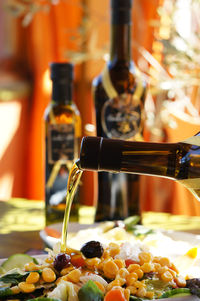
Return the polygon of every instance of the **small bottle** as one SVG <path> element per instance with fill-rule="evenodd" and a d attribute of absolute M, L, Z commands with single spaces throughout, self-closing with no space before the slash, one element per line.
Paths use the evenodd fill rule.
<path fill-rule="evenodd" d="M 53 223 L 62 222 L 64 214 L 68 175 L 74 161 L 78 157 L 81 135 L 81 120 L 79 112 L 75 104 L 72 99 L 73 71 L 73 65 L 64 62 L 64 63 L 50 63 L 52 86 L 52 100 L 45 113 L 46 137 L 46 151 L 45 192 L 46 224 L 48 225 Z M 78 221 L 78 198 L 79 194 L 77 191 L 73 204 L 70 217 L 72 221 Z"/>
<path fill-rule="evenodd" d="M 79 166 L 81 169 L 123 173 L 139 174 L 162 177 L 175 180 L 182 184 L 190 190 L 199 201 L 200 199 L 200 131 L 198 134 L 182 142 L 174 143 L 159 143 L 126 141 L 124 140 L 108 139 L 100 137 L 84 137 L 82 140 L 81 146 Z"/>
<path fill-rule="evenodd" d="M 95 103 L 96 115 L 96 124 L 97 136 L 117 139 L 138 140 L 142 140 L 144 117 L 144 104 L 146 87 L 141 75 L 135 67 L 134 63 L 131 59 L 131 23 L 132 18 L 131 14 L 132 4 L 133 0 L 111 0 L 111 34 L 110 57 L 102 72 L 93 82 L 93 91 Z M 131 215 L 140 215 L 139 200 L 139 177 L 135 175 L 115 174 L 102 173 L 98 173 L 98 202 L 96 214 L 96 221 L 120 219 L 123 219 Z"/>

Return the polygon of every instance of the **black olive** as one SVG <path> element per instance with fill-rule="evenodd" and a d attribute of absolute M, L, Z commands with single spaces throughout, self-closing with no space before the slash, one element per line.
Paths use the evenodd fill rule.
<path fill-rule="evenodd" d="M 104 250 L 102 244 L 100 242 L 96 241 L 90 241 L 86 243 L 82 246 L 81 251 L 86 258 L 92 258 L 96 257 L 100 258 L 103 254 Z"/>
<path fill-rule="evenodd" d="M 62 253 L 61 253 L 57 255 L 54 260 L 53 264 L 54 268 L 58 271 L 60 271 L 64 268 L 70 265 L 71 258 L 68 254 Z"/>

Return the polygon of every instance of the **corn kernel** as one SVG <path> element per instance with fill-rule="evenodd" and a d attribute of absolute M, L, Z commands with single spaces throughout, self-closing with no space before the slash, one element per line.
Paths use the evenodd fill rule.
<path fill-rule="evenodd" d="M 139 287 L 136 293 L 137 296 L 142 298 L 145 297 L 146 293 L 146 289 L 143 287 Z"/>
<path fill-rule="evenodd" d="M 146 262 L 150 262 L 152 259 L 152 255 L 150 253 L 146 252 L 142 252 L 137 256 L 139 256 L 140 264 L 142 264 Z"/>
<path fill-rule="evenodd" d="M 145 283 L 141 281 L 136 281 L 134 284 L 135 287 L 139 289 L 139 288 L 144 287 L 146 287 Z"/>
<path fill-rule="evenodd" d="M 99 281 L 94 281 L 94 282 L 100 290 L 104 293 L 105 293 L 105 288 L 102 283 L 98 282 Z"/>
<path fill-rule="evenodd" d="M 38 282 L 40 277 L 39 273 L 35 272 L 31 272 L 26 279 L 26 282 L 29 283 L 34 283 Z"/>
<path fill-rule="evenodd" d="M 70 281 L 74 283 L 78 283 L 80 279 L 81 273 L 81 271 L 79 269 L 75 269 L 73 270 L 67 275 L 67 279 Z"/>
<path fill-rule="evenodd" d="M 129 273 L 127 269 L 125 268 L 120 268 L 117 274 L 118 275 L 122 278 L 126 278 L 126 277 Z"/>
<path fill-rule="evenodd" d="M 138 275 L 138 279 L 141 279 L 143 277 L 144 273 L 142 270 L 143 269 L 138 269 L 134 272 Z"/>
<path fill-rule="evenodd" d="M 62 276 L 67 275 L 70 271 L 74 269 L 74 267 L 72 266 L 68 266 L 70 267 L 65 268 L 60 271 L 60 275 Z"/>
<path fill-rule="evenodd" d="M 127 286 L 128 291 L 129 290 L 131 295 L 135 295 L 137 291 L 137 288 L 134 286 Z"/>
<path fill-rule="evenodd" d="M 114 243 L 110 243 L 109 246 L 109 253 L 111 257 L 113 257 L 118 254 L 120 253 L 120 246 L 118 244 Z"/>
<path fill-rule="evenodd" d="M 170 271 L 166 271 L 160 275 L 161 279 L 166 282 L 170 282 L 173 278 L 172 273 L 171 275 Z"/>
<path fill-rule="evenodd" d="M 107 285 L 106 290 L 108 291 L 117 286 L 120 286 L 121 287 L 120 281 L 117 279 L 116 279 L 112 281 Z"/>
<path fill-rule="evenodd" d="M 11 289 L 13 294 L 17 294 L 20 293 L 20 289 L 17 285 L 10 288 Z"/>
<path fill-rule="evenodd" d="M 130 273 L 136 271 L 138 269 L 140 269 L 140 265 L 138 264 L 130 264 L 127 269 Z"/>
<path fill-rule="evenodd" d="M 23 292 L 26 293 L 30 293 L 34 291 L 35 291 L 35 286 L 34 284 L 30 284 L 25 282 L 20 282 L 18 285 L 19 289 Z"/>
<path fill-rule="evenodd" d="M 117 265 L 111 260 L 110 260 L 106 262 L 103 267 L 103 271 L 106 277 L 110 279 L 115 278 L 115 276 L 116 276 L 119 269 Z"/>
<path fill-rule="evenodd" d="M 114 262 L 118 267 L 120 269 L 125 267 L 125 261 L 121 259 L 114 259 Z"/>
<path fill-rule="evenodd" d="M 25 266 L 24 267 L 26 271 L 33 271 L 38 270 L 41 268 L 33 262 L 32 262 L 25 264 Z"/>
<path fill-rule="evenodd" d="M 132 286 L 137 280 L 138 279 L 138 275 L 134 272 L 132 273 L 131 273 L 126 276 L 126 282 L 128 286 Z"/>
<path fill-rule="evenodd" d="M 55 281 L 56 277 L 56 275 L 54 271 L 50 268 L 44 268 L 42 272 L 42 277 L 44 281 L 49 283 Z"/>
<path fill-rule="evenodd" d="M 141 268 L 144 273 L 148 273 L 152 271 L 153 271 L 154 267 L 154 265 L 153 264 L 149 262 L 145 262 L 141 267 Z"/>
<path fill-rule="evenodd" d="M 85 260 L 85 263 L 88 268 L 91 268 L 98 267 L 99 263 L 100 265 L 101 259 L 97 257 L 93 257 L 95 258 L 90 258 Z"/>
<path fill-rule="evenodd" d="M 162 259 L 161 257 L 159 262 L 161 266 L 165 266 L 170 267 L 171 265 L 171 264 L 170 260 L 166 257 L 162 257 Z"/>
<path fill-rule="evenodd" d="M 181 276 L 179 276 L 174 279 L 176 283 L 178 286 L 179 287 L 185 287 L 186 285 L 186 280 Z"/>
<path fill-rule="evenodd" d="M 124 296 L 126 300 L 127 301 L 129 301 L 130 297 L 130 290 L 126 288 L 125 290 L 124 288 Z"/>
<path fill-rule="evenodd" d="M 147 291 L 145 295 L 145 297 L 149 299 L 153 299 L 154 295 L 154 292 L 152 291 Z"/>

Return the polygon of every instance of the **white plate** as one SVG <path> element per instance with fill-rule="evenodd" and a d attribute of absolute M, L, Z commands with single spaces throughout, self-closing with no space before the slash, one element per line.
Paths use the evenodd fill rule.
<path fill-rule="evenodd" d="M 195 245 L 200 245 L 200 235 L 191 234 L 191 233 L 176 231 L 159 229 L 161 230 L 153 230 L 159 233 L 164 234 L 168 237 L 176 241 L 182 241 L 186 243 L 188 243 L 194 246 Z M 90 229 L 98 227 L 98 223 L 92 224 L 87 225 L 89 224 L 70 223 L 68 228 L 68 232 L 69 234 L 74 233 L 76 233 L 81 230 Z M 44 229 L 40 231 L 40 236 L 42 239 L 47 245 L 48 246 L 52 248 L 60 239 L 47 235 L 47 234 Z M 52 229 L 61 233 L 62 231 L 62 223 L 57 223 L 47 227 Z"/>

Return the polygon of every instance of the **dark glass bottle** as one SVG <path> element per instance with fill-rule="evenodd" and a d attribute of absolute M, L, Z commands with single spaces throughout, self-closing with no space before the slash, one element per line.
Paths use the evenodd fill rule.
<path fill-rule="evenodd" d="M 46 137 L 46 158 L 45 195 L 46 219 L 46 225 L 62 221 L 64 214 L 68 175 L 74 161 L 78 157 L 81 134 L 81 120 L 79 112 L 75 104 L 72 99 L 73 71 L 73 65 L 66 63 L 52 63 L 50 66 L 51 70 L 52 90 L 52 100 L 45 113 Z M 70 216 L 71 220 L 76 221 L 78 220 L 78 193 L 77 193 L 74 200 Z"/>
<path fill-rule="evenodd" d="M 142 136 L 144 116 L 143 110 L 145 95 L 145 86 L 131 58 L 131 12 L 132 0 L 111 0 L 111 41 L 110 58 L 105 67 L 101 75 L 94 79 L 93 84 L 93 89 L 96 112 L 97 136 L 112 138 L 132 140 L 142 140 Z M 131 215 L 139 215 L 139 176 L 133 175 L 102 173 L 98 173 L 98 202 L 96 214 L 96 221 L 120 219 L 123 219 Z"/>
<path fill-rule="evenodd" d="M 108 139 L 100 137 L 87 137 L 83 138 L 81 146 L 79 166 L 82 169 L 103 171 L 125 173 L 143 174 L 145 175 L 158 176 L 175 180 L 179 182 L 185 186 L 194 194 L 196 198 L 200 200 L 200 132 L 197 135 L 188 139 L 183 142 L 173 143 L 162 143 L 140 142 L 129 141 L 112 139 Z"/>

